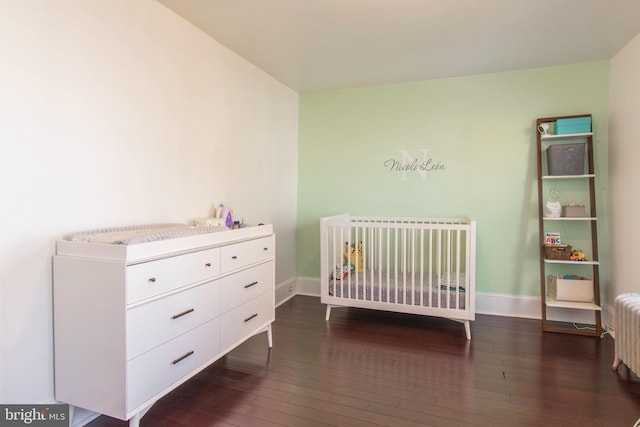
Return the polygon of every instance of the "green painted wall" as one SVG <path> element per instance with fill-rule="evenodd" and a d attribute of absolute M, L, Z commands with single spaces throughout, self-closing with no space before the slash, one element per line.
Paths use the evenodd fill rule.
<path fill-rule="evenodd" d="M 609 61 L 601 61 L 567 66 L 400 84 L 301 93 L 299 116 L 299 153 L 297 275 L 303 277 L 319 277 L 319 218 L 338 213 L 381 216 L 471 217 L 477 221 L 477 291 L 517 295 L 539 295 L 535 121 L 539 117 L 593 113 L 599 183 L 600 257 L 604 262 L 606 205 L 607 131 L 609 84 Z M 398 170 L 403 161 L 416 170 Z"/>

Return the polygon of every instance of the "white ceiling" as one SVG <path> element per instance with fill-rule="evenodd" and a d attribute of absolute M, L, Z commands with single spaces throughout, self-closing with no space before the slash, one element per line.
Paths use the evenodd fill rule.
<path fill-rule="evenodd" d="M 158 0 L 224 45 L 293 89 L 300 91 L 413 81 L 551 66 L 597 60 L 609 59 L 640 31 L 640 0 Z"/>

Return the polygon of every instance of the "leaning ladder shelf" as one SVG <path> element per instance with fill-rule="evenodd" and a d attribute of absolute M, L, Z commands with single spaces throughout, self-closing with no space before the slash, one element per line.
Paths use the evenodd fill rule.
<path fill-rule="evenodd" d="M 569 116 L 540 118 L 536 121 L 537 160 L 538 192 L 538 209 L 540 246 L 540 276 L 542 327 L 542 331 L 592 336 L 598 336 L 602 335 L 599 281 L 599 266 L 598 255 L 594 160 L 593 133 L 589 132 L 573 134 L 551 135 L 541 135 L 537 130 L 542 123 L 555 122 L 559 119 L 590 117 L 590 115 Z M 545 258 L 544 243 L 545 222 L 549 223 L 554 221 L 565 221 L 569 222 L 580 221 L 588 222 L 590 226 L 591 256 L 591 261 L 573 261 L 551 260 Z M 588 181 L 589 205 L 590 216 L 582 218 L 548 218 L 544 216 L 544 206 L 543 191 L 545 182 L 551 182 L 555 180 L 584 180 Z M 548 294 L 547 287 L 547 268 L 554 264 L 579 265 L 583 268 L 590 268 L 593 278 L 593 291 L 594 297 L 592 302 L 559 301 L 551 298 Z M 545 145 L 564 142 L 583 138 L 586 142 L 586 152 L 588 173 L 580 175 L 544 175 L 542 158 Z M 594 327 L 590 329 L 579 329 L 571 326 L 561 325 L 549 320 L 547 316 L 547 310 L 551 307 L 557 309 L 582 310 L 592 311 L 594 315 Z"/>

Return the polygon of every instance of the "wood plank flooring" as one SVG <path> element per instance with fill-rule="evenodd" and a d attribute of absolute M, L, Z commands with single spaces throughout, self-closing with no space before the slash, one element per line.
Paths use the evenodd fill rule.
<path fill-rule="evenodd" d="M 297 296 L 278 307 L 273 327 L 274 347 L 268 352 L 265 333 L 254 337 L 156 403 L 142 420 L 141 425 L 150 427 L 253 426 L 444 426 L 448 427 L 463 426 L 632 426 L 640 416 L 640 380 L 623 365 L 615 372 L 611 371 L 614 354 L 614 340 L 609 336 L 599 338 L 543 333 L 539 321 L 481 315 L 472 324 L 472 341 L 466 340 L 462 324 L 442 319 L 358 309 L 333 309 L 329 323 L 324 320 L 325 308 L 316 297 Z M 93 427 L 122 427 L 125 422 L 102 416 L 88 424 Z"/>

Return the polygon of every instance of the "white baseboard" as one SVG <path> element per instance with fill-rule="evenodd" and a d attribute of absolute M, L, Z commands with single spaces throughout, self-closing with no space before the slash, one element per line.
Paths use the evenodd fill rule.
<path fill-rule="evenodd" d="M 296 278 L 294 277 L 288 279 L 281 283 L 276 285 L 275 292 L 275 299 L 276 307 L 282 304 L 291 298 L 296 295 Z"/>
<path fill-rule="evenodd" d="M 608 304 L 602 304 L 602 320 L 603 328 L 610 333 L 611 337 L 615 338 L 615 307 Z"/>
<path fill-rule="evenodd" d="M 320 297 L 320 278 L 298 277 L 296 280 L 296 286 L 297 294 L 300 295 L 315 296 Z"/>
<path fill-rule="evenodd" d="M 540 297 L 476 292 L 476 313 L 490 315 L 535 319 L 541 320 L 541 306 Z M 548 310 L 548 319 L 557 321 L 593 324 L 594 318 L 592 312 L 584 312 L 581 310 Z M 296 294 L 314 296 L 320 297 L 320 282 L 319 278 L 301 277 L 296 278 Z M 607 330 L 613 326 L 611 322 L 607 322 L 606 319 L 613 319 L 613 308 L 604 304 L 602 314 L 603 318 L 602 323 Z"/>
<path fill-rule="evenodd" d="M 481 314 L 536 319 L 541 319 L 540 297 L 520 296 L 516 296 L 504 294 L 500 294 L 476 292 L 476 313 Z"/>

